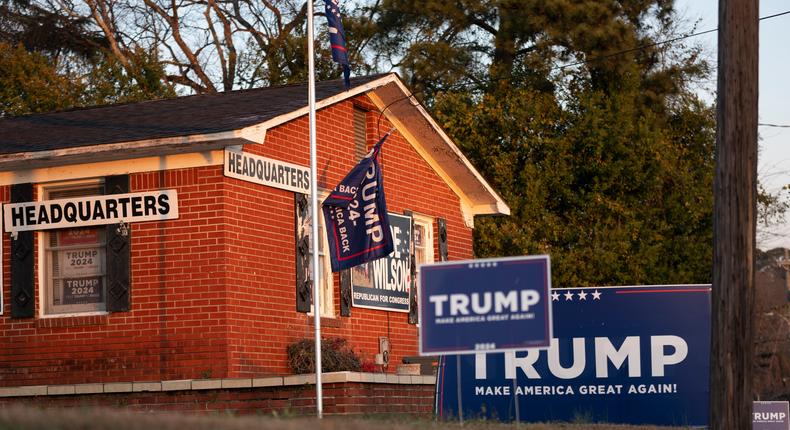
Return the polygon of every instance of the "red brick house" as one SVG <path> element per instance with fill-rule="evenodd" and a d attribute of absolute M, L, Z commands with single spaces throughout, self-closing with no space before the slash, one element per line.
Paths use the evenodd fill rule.
<path fill-rule="evenodd" d="M 186 387 L 210 389 L 253 388 L 257 379 L 289 375 L 286 346 L 313 333 L 308 274 L 309 240 L 304 236 L 308 223 L 309 161 L 306 89 L 305 84 L 83 109 L 0 120 L 0 198 L 3 202 L 2 279 L 0 334 L 0 396 L 70 395 L 144 391 L 178 391 Z M 389 212 L 406 221 L 411 231 L 402 232 L 407 254 L 419 261 L 471 258 L 474 215 L 507 214 L 510 210 L 394 74 L 355 78 L 347 91 L 339 80 L 317 83 L 318 187 L 327 191 L 334 187 L 380 136 L 395 127 L 380 157 Z M 390 374 L 403 357 L 418 354 L 413 275 L 387 274 L 379 286 L 361 274 L 331 274 L 327 264 L 321 268 L 322 290 L 320 309 L 323 336 L 346 338 L 364 360 L 373 361 L 380 350 L 380 337 L 390 341 Z M 399 309 L 356 304 L 356 290 L 377 287 L 406 294 Z"/>

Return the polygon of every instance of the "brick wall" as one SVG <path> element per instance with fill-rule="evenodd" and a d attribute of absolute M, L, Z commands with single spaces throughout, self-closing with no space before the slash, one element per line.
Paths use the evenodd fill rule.
<path fill-rule="evenodd" d="M 285 346 L 301 338 L 313 338 L 312 317 L 295 312 L 295 238 L 293 193 L 224 177 L 220 166 L 131 174 L 131 192 L 172 188 L 178 191 L 180 219 L 161 222 L 136 223 L 132 227 L 132 307 L 130 311 L 89 317 L 10 319 L 9 238 L 4 234 L 3 281 L 4 313 L 0 318 L 0 386 L 205 378 L 245 377 L 288 373 Z M 450 259 L 472 258 L 472 237 L 461 216 L 459 199 L 402 137 L 395 132 L 384 146 L 381 160 L 389 212 L 400 213 L 407 210 L 447 220 Z M 378 336 L 390 337 L 392 371 L 405 355 L 417 355 L 417 328 L 407 323 L 407 314 L 352 308 L 352 317 L 339 317 L 339 279 L 334 276 L 335 318 L 322 318 L 322 332 L 326 337 L 343 336 L 369 362 L 378 351 Z M 317 114 L 319 187 L 331 188 L 357 163 L 353 156 L 353 105 L 373 106 L 362 96 L 321 110 Z M 306 166 L 310 164 L 306 116 L 269 130 L 263 145 L 246 145 L 245 151 Z M 368 144 L 378 141 L 378 111 L 368 112 Z M 0 187 L 2 202 L 9 202 L 9 187 Z M 388 131 L 392 126 L 383 118 L 380 133 Z M 36 307 L 40 305 L 40 291 L 36 283 Z"/>
<path fill-rule="evenodd" d="M 143 412 L 150 411 L 228 412 L 238 414 L 272 414 L 314 415 L 316 411 L 315 388 L 312 384 L 286 387 L 269 387 L 234 389 L 179 390 L 156 392 L 81 394 L 34 396 L 0 398 L 0 405 L 35 403 L 36 407 L 111 407 Z M 403 414 L 427 417 L 432 416 L 434 401 L 434 387 L 430 385 L 381 384 L 358 382 L 324 383 L 322 395 L 324 415 L 379 414 Z"/>

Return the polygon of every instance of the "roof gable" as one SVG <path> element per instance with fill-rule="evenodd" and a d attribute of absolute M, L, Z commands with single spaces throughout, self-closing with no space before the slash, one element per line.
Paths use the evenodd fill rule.
<path fill-rule="evenodd" d="M 239 144 L 262 143 L 266 130 L 307 114 L 307 97 L 306 84 L 199 95 L 138 103 L 105 106 L 0 120 L 0 172 L 70 164 L 117 160 L 219 149 Z M 461 208 L 470 226 L 475 214 L 509 214 L 509 208 L 414 97 L 394 73 L 354 78 L 350 89 L 345 91 L 341 79 L 316 83 L 317 109 L 363 94 L 368 96 L 415 149 L 461 199 Z"/>

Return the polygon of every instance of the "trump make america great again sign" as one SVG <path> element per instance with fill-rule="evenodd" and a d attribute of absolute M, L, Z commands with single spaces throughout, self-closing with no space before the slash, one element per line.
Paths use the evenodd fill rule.
<path fill-rule="evenodd" d="M 676 285 L 552 290 L 554 336 L 549 349 L 446 357 L 439 366 L 437 415 L 451 419 L 458 416 L 459 404 L 465 418 L 486 417 L 509 421 L 518 420 L 524 422 L 575 421 L 682 426 L 703 426 L 707 424 L 709 391 L 710 285 Z M 460 391 L 457 381 L 457 363 L 460 363 Z"/>
<path fill-rule="evenodd" d="M 477 351 L 501 351 L 531 347 L 548 347 L 551 336 L 551 304 L 549 300 L 550 278 L 549 256 L 528 256 L 446 262 L 420 266 L 420 353 L 424 355 L 447 353 L 473 353 Z"/>

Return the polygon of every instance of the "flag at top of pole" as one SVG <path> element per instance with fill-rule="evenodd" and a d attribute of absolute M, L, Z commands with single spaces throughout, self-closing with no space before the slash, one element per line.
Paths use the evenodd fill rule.
<path fill-rule="evenodd" d="M 323 211 L 329 245 L 331 268 L 335 272 L 389 255 L 394 248 L 389 222 L 380 167 L 377 159 L 382 145 L 391 132 L 384 135 L 368 154 L 352 169 L 323 202 Z"/>
<path fill-rule="evenodd" d="M 346 89 L 350 88 L 350 67 L 348 58 L 348 54 L 346 46 L 346 38 L 341 19 L 338 0 L 324 0 L 325 4 L 325 13 L 328 23 L 328 31 L 330 38 L 332 57 L 334 61 L 342 65 L 345 87 Z"/>

